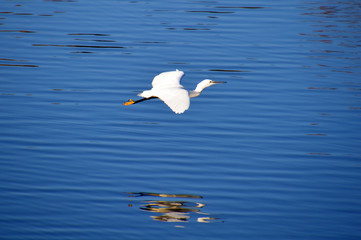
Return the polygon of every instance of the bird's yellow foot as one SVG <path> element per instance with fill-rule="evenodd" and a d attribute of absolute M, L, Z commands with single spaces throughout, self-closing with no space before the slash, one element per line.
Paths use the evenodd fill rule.
<path fill-rule="evenodd" d="M 123 105 L 127 106 L 128 105 L 134 104 L 135 102 L 131 99 L 129 99 L 127 103 L 126 101 Z"/>

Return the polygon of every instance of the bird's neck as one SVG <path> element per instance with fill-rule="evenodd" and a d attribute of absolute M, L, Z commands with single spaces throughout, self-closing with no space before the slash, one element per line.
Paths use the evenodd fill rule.
<path fill-rule="evenodd" d="M 189 95 L 192 99 L 192 97 L 196 97 L 200 95 L 203 90 L 211 85 L 210 82 L 210 80 L 206 79 L 204 80 L 199 83 L 198 84 L 194 90 L 190 91 L 189 90 Z"/>
<path fill-rule="evenodd" d="M 192 97 L 196 97 L 200 95 L 202 91 L 207 87 L 203 85 L 205 84 L 203 84 L 201 83 L 203 82 L 199 83 L 195 89 L 191 91 L 189 91 L 189 95 L 192 99 Z"/>
<path fill-rule="evenodd" d="M 190 91 L 189 92 L 189 97 L 191 98 L 196 97 L 200 95 L 201 91 L 192 90 Z"/>

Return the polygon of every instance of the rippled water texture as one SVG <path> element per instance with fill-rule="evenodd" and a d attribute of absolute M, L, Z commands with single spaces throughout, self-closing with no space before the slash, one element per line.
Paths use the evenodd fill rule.
<path fill-rule="evenodd" d="M 127 1 L 39 0 L 17 1 L 0 0 L 0 239 L 260 239 L 361 239 L 361 233 L 361 5 L 359 1 L 281 1 Z M 228 82 L 207 88 L 199 97 L 191 99 L 190 109 L 177 116 L 162 102 L 156 99 L 129 106 L 121 105 L 129 99 L 136 99 L 139 92 L 150 88 L 153 77 L 162 72 L 177 69 L 186 72 L 182 82 L 185 88 L 193 89 L 202 78 Z"/>

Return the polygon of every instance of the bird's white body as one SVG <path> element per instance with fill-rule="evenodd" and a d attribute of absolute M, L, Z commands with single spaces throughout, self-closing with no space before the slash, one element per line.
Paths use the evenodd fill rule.
<path fill-rule="evenodd" d="M 190 98 L 188 92 L 180 83 L 180 81 L 184 74 L 185 73 L 181 71 L 177 70 L 176 71 L 166 72 L 160 74 L 155 77 L 152 82 L 152 89 L 143 92 L 138 95 L 145 98 L 156 97 L 160 98 L 164 102 L 176 113 L 182 113 L 189 108 L 190 104 Z"/>
<path fill-rule="evenodd" d="M 153 78 L 152 84 L 152 89 L 144 91 L 137 95 L 147 99 L 155 97 L 160 99 L 168 105 L 175 113 L 180 114 L 187 110 L 190 105 L 190 98 L 199 96 L 203 89 L 217 83 L 225 83 L 223 82 L 218 82 L 207 79 L 203 80 L 197 85 L 196 89 L 191 91 L 187 91 L 180 83 L 180 82 L 185 72 L 177 70 L 175 71 L 164 72 Z M 131 102 L 125 103 L 128 105 L 136 102 Z"/>

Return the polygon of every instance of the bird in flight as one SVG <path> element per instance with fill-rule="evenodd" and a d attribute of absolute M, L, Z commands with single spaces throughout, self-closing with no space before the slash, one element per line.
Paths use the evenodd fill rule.
<path fill-rule="evenodd" d="M 181 114 L 189 108 L 190 104 L 190 98 L 199 96 L 204 89 L 215 84 L 227 83 L 223 81 L 213 81 L 209 79 L 206 79 L 200 82 L 194 90 L 188 91 L 179 83 L 184 75 L 183 71 L 175 70 L 177 71 L 172 71 L 160 73 L 159 75 L 155 76 L 152 82 L 152 89 L 144 91 L 137 96 L 143 97 L 142 99 L 135 101 L 131 99 L 124 103 L 125 106 L 138 103 L 143 101 L 148 100 L 155 98 L 159 98 L 173 111 L 177 114 Z"/>

